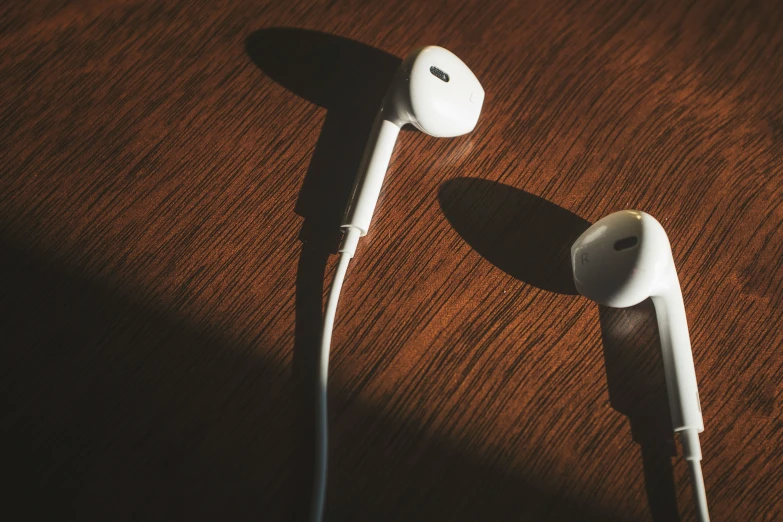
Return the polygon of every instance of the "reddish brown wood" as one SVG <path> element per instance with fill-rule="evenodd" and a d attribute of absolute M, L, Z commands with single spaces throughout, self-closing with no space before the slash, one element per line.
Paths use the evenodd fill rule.
<path fill-rule="evenodd" d="M 333 339 L 328 520 L 694 520 L 688 476 L 670 436 L 656 330 L 648 303 L 627 311 L 603 310 L 572 292 L 566 252 L 575 235 L 605 214 L 624 208 L 643 209 L 661 220 L 671 240 L 687 306 L 706 429 L 702 438 L 706 484 L 713 520 L 783 520 L 781 406 L 783 286 L 783 11 L 776 2 L 492 2 L 465 0 L 454 2 L 234 2 L 218 5 L 137 0 L 50 2 L 35 0 L 0 4 L 0 184 L 2 439 L 5 511 L 15 520 L 301 520 L 307 510 L 312 453 L 312 376 L 322 299 L 334 265 L 338 223 L 375 109 L 398 60 L 416 46 L 435 43 L 453 50 L 476 72 L 488 93 L 479 127 L 468 136 L 449 140 L 403 132 L 372 227 L 349 270 Z"/>

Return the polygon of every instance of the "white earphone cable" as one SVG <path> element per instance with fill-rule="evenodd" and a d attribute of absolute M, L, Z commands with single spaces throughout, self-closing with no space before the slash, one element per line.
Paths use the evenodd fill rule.
<path fill-rule="evenodd" d="M 697 515 L 700 522 L 709 522 L 710 518 L 708 512 L 706 493 L 700 460 L 689 460 L 688 462 L 691 476 L 692 486 Z"/>
<path fill-rule="evenodd" d="M 709 522 L 709 518 L 706 492 L 701 465 L 702 454 L 699 439 L 698 431 L 694 429 L 686 429 L 679 432 L 683 450 L 683 455 L 688 464 L 691 477 L 693 495 L 697 514 L 699 522 Z"/>
<path fill-rule="evenodd" d="M 351 227 L 346 230 L 340 250 L 340 257 L 334 274 L 325 309 L 320 349 L 318 356 L 317 382 L 316 429 L 315 475 L 310 522 L 322 522 L 325 505 L 328 462 L 328 405 L 327 386 L 331 338 L 335 319 L 338 301 L 349 263 L 355 252 L 360 234 L 359 230 Z"/>

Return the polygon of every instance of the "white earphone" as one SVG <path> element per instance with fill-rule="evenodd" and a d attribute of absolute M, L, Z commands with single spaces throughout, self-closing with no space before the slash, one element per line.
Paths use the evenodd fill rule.
<path fill-rule="evenodd" d="M 330 341 L 340 292 L 350 259 L 354 256 L 359 239 L 367 234 L 399 131 L 406 124 L 412 124 L 421 131 L 436 137 L 453 137 L 465 134 L 473 130 L 479 118 L 484 98 L 484 91 L 472 71 L 455 55 L 442 47 L 428 46 L 414 52 L 403 61 L 383 101 L 366 147 L 342 226 L 344 237 L 339 249 L 340 257 L 326 304 L 318 369 L 318 394 L 315 478 L 310 522 L 322 522 L 325 501 L 328 445 L 327 386 Z"/>
<path fill-rule="evenodd" d="M 659 330 L 673 429 L 680 434 L 684 455 L 690 466 L 697 508 L 702 521 L 709 521 L 706 496 L 700 462 L 702 458 L 698 435 L 704 428 L 694 364 L 683 299 L 668 238 L 663 228 L 657 220 L 645 212 L 628 210 L 614 213 L 596 222 L 577 239 L 571 249 L 571 259 L 575 284 L 579 293 L 605 306 L 623 308 L 635 305 L 650 297 L 655 307 Z"/>
<path fill-rule="evenodd" d="M 479 118 L 484 98 L 483 88 L 471 70 L 456 56 L 445 48 L 429 46 L 414 52 L 403 61 L 382 104 L 363 158 L 348 208 L 342 226 L 346 236 L 341 252 L 355 249 L 355 241 L 367 234 L 383 181 L 401 127 L 411 123 L 420 130 L 435 137 L 453 137 L 465 134 L 473 130 Z"/>

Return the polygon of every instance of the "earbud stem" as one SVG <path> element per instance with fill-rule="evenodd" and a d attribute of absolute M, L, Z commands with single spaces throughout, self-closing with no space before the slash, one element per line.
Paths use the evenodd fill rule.
<path fill-rule="evenodd" d="M 672 422 L 674 431 L 693 430 L 699 434 L 704 428 L 693 358 L 683 298 L 675 269 L 672 267 L 670 276 L 661 295 L 652 296 L 657 316 Z"/>
<path fill-rule="evenodd" d="M 383 118 L 381 112 L 376 120 L 361 163 L 351 197 L 342 225 L 343 229 L 350 227 L 358 229 L 362 237 L 367 234 L 375 207 L 377 203 L 385 176 L 400 129 L 398 125 Z"/>

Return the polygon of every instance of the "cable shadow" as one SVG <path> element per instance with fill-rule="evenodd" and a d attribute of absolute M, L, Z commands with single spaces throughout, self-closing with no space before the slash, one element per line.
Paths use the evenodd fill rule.
<path fill-rule="evenodd" d="M 655 310 L 651 300 L 647 299 L 638 305 L 624 309 L 615 309 L 599 305 L 599 312 L 610 402 L 614 409 L 628 417 L 634 441 L 640 446 L 644 467 L 645 484 L 649 507 L 654 521 L 659 522 L 679 521 L 671 458 L 677 455 L 672 426 Z"/>
<path fill-rule="evenodd" d="M 511 276 L 538 288 L 561 294 L 577 294 L 573 281 L 570 257 L 570 246 L 591 224 L 569 211 L 544 199 L 507 185 L 477 178 L 457 178 L 444 183 L 439 189 L 439 201 L 444 215 L 460 236 L 485 259 Z M 626 309 L 599 308 L 608 391 L 612 408 L 629 418 L 634 439 L 640 446 L 644 469 L 646 490 L 651 514 L 656 522 L 679 520 L 671 460 L 675 453 L 660 346 L 657 335 L 657 323 L 651 301 L 647 300 L 639 305 Z"/>
<path fill-rule="evenodd" d="M 383 98 L 401 61 L 397 57 L 355 41 L 320 32 L 291 28 L 269 28 L 253 32 L 246 40 L 246 51 L 251 60 L 270 78 L 299 97 L 326 109 L 326 117 L 296 204 L 295 212 L 304 218 L 299 237 L 302 243 L 296 282 L 296 317 L 293 365 L 293 378 L 298 394 L 300 430 L 297 469 L 299 478 L 296 487 L 304 491 L 311 491 L 315 450 L 316 363 L 322 325 L 322 304 L 325 274 L 329 255 L 336 252 L 341 238 L 340 225 L 374 120 Z M 310 506 L 301 504 L 295 516 L 295 520 L 305 520 Z"/>

